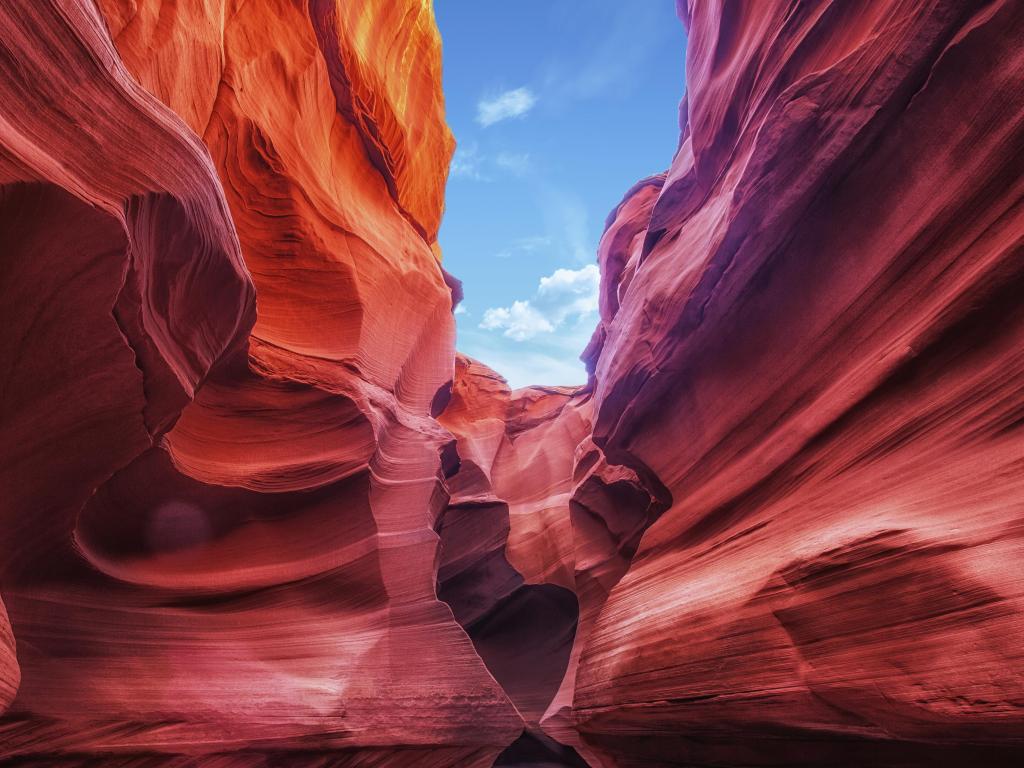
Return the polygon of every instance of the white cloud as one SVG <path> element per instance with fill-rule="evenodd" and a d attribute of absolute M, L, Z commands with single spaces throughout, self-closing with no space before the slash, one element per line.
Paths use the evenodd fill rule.
<path fill-rule="evenodd" d="M 577 270 L 561 268 L 540 280 L 537 291 L 531 299 L 514 301 L 511 306 L 491 308 L 486 311 L 479 327 L 486 330 L 501 330 L 503 336 L 518 341 L 525 341 L 541 334 L 552 333 L 561 326 L 572 323 L 579 325 L 594 316 L 598 308 L 599 268 L 592 263 Z"/>
<path fill-rule="evenodd" d="M 495 163 L 498 167 L 508 171 L 518 176 L 522 176 L 529 172 L 532 168 L 529 154 L 525 153 L 518 153 L 500 152 L 495 159 Z"/>
<path fill-rule="evenodd" d="M 472 143 L 464 146 L 458 146 L 452 160 L 450 168 L 450 176 L 455 177 L 467 178 L 475 180 L 487 180 L 481 170 L 483 159 L 476 144 Z"/>
<path fill-rule="evenodd" d="M 527 87 L 521 87 L 512 90 L 506 91 L 491 98 L 485 98 L 478 101 L 476 121 L 481 125 L 486 127 L 506 119 L 524 117 L 533 107 L 538 99 Z"/>
<path fill-rule="evenodd" d="M 516 341 L 524 341 L 533 337 L 540 333 L 548 333 L 554 331 L 555 327 L 544 314 L 531 305 L 530 301 L 523 301 L 517 300 L 509 307 L 490 308 L 485 311 L 480 327 L 486 330 L 503 330 L 503 335 Z"/>
<path fill-rule="evenodd" d="M 459 315 L 468 314 L 468 310 L 466 309 L 465 305 L 460 303 L 455 309 L 453 315 Z"/>
<path fill-rule="evenodd" d="M 589 264 L 578 270 L 559 268 L 552 275 L 541 278 L 537 293 L 537 301 L 551 304 L 555 309 L 558 323 L 571 316 L 579 316 L 598 311 L 598 292 L 600 280 L 600 273 L 597 265 Z"/>

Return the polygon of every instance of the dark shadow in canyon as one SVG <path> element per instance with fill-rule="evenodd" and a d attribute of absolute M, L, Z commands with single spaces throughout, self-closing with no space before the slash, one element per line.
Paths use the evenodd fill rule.
<path fill-rule="evenodd" d="M 567 667 L 577 627 L 579 610 L 576 594 L 560 586 L 548 584 L 526 584 L 504 555 L 509 529 L 508 505 L 500 503 L 466 503 L 449 506 L 439 522 L 438 531 L 441 541 L 438 574 L 438 597 L 450 606 L 457 621 L 465 629 L 485 665 L 516 706 L 527 723 L 537 723 L 557 691 Z M 573 750 L 559 745 L 542 734 L 525 733 L 501 755 L 495 765 L 506 766 L 517 765 L 586 766 Z"/>
<path fill-rule="evenodd" d="M 495 768 L 589 768 L 588 764 L 570 747 L 562 745 L 542 733 L 524 731 L 522 735 L 499 756 L 494 764 Z"/>

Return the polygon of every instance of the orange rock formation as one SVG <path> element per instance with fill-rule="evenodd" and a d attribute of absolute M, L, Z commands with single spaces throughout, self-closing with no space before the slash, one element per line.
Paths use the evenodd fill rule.
<path fill-rule="evenodd" d="M 3 367 L 14 375 L 5 392 L 3 486 L 11 489 L 4 515 L 3 591 L 17 643 L 21 688 L 0 733 L 0 756 L 155 755 L 168 760 L 213 754 L 290 754 L 289 765 L 320 764 L 322 752 L 405 765 L 488 764 L 521 731 L 523 722 L 435 591 L 436 518 L 444 504 L 439 451 L 448 438 L 433 418 L 453 372 L 452 293 L 433 251 L 452 142 L 442 116 L 439 42 L 429 6 L 418 2 L 367 4 L 299 3 L 99 3 L 68 2 L 8 4 L 0 13 L 7 41 L 2 116 L 3 241 L 16 244 L 4 293 L 14 347 Z"/>

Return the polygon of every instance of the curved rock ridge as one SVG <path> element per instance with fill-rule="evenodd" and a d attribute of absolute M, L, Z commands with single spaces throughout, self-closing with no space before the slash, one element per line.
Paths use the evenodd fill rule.
<path fill-rule="evenodd" d="M 0 704 L 18 693 L 0 727 L 0 758 L 46 763 L 221 764 L 488 766 L 524 729 L 521 717 L 435 591 L 438 518 L 446 503 L 441 453 L 451 437 L 434 420 L 453 373 L 453 282 L 439 267 L 435 240 L 451 143 L 439 88 L 439 42 L 428 3 L 356 4 L 103 2 L 8 3 L 0 13 L 5 42 L 0 117 L 0 223 L 9 267 L 0 285 L 12 348 L 4 347 L 2 594 L 14 633 L 0 629 Z"/>
<path fill-rule="evenodd" d="M 435 243 L 443 205 L 443 194 L 454 142 L 444 118 L 444 100 L 440 90 L 441 46 L 430 3 L 419 0 L 340 2 L 334 0 L 270 1 L 249 9 L 241 0 L 97 0 L 112 36 L 127 67 L 142 85 L 178 113 L 196 133 L 206 138 L 217 116 L 240 112 L 258 125 L 289 166 L 294 182 L 324 206 L 347 210 L 351 219 L 357 208 L 339 205 L 339 192 L 351 184 L 333 175 L 344 168 L 364 179 L 371 168 L 350 167 L 348 140 L 355 136 L 395 202 L 428 242 Z M 330 136 L 344 125 L 344 137 Z"/>
<path fill-rule="evenodd" d="M 439 38 L 428 6 L 418 0 L 382 3 L 290 2 L 186 2 L 102 0 L 112 37 L 129 70 L 157 97 L 183 116 L 207 144 L 219 173 L 259 299 L 253 355 L 261 361 L 278 349 L 352 368 L 356 378 L 393 394 L 418 409 L 451 375 L 451 299 L 432 248 L 442 208 L 442 190 L 454 142 L 444 122 L 439 83 Z M 193 51 L 187 68 L 180 67 L 182 49 Z M 308 365 L 303 376 L 327 375 Z"/>
<path fill-rule="evenodd" d="M 1015 765 L 1024 753 L 1024 654 L 1015 638 L 1024 627 L 1024 556 L 1022 390 L 1024 179 L 1024 8 L 1013 2 L 720 3 L 678 2 L 689 33 L 682 141 L 668 174 L 637 185 L 614 213 L 602 241 L 601 325 L 587 353 L 593 375 L 593 440 L 609 459 L 658 478 L 672 504 L 646 531 L 630 565 L 588 631 L 575 680 L 571 717 L 594 765 Z"/>
<path fill-rule="evenodd" d="M 160 438 L 216 362 L 241 349 L 254 316 L 254 294 L 225 201 L 206 150 L 174 114 L 140 88 L 121 65 L 99 18 L 86 4 L 70 3 L 6 3 L 0 18 L 4 28 L 3 72 L 0 88 L 0 228 L 4 244 L 3 297 L 4 328 L 2 409 L 3 544 L 0 568 L 5 582 L 37 579 L 36 558 L 60 555 L 69 543 L 52 534 L 71 529 L 77 509 L 97 484 Z M 131 151 L 137 142 L 146 152 Z"/>
<path fill-rule="evenodd" d="M 576 629 L 578 606 L 573 590 L 573 557 L 567 495 L 571 478 L 573 446 L 589 432 L 584 392 L 569 388 L 528 388 L 511 392 L 503 378 L 487 367 L 461 355 L 456 358 L 456 370 L 451 399 L 439 422 L 454 435 L 458 467 L 448 479 L 450 498 L 439 527 L 442 544 L 437 594 L 451 606 L 457 620 L 465 627 L 485 663 L 510 696 L 527 723 L 535 728 L 563 677 Z"/>

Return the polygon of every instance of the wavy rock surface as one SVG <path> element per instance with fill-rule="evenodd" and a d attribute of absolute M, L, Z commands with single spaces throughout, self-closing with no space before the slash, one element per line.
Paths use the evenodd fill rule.
<path fill-rule="evenodd" d="M 530 387 L 511 392 L 501 376 L 468 357 L 458 356 L 451 400 L 439 421 L 455 436 L 454 454 L 459 461 L 448 481 L 451 497 L 441 522 L 442 556 L 437 594 L 450 605 L 493 675 L 508 693 L 527 723 L 525 735 L 507 750 L 496 765 L 536 764 L 577 766 L 591 753 L 575 732 L 571 709 L 577 663 L 591 628 L 610 591 L 626 571 L 644 529 L 665 506 L 630 468 L 610 465 L 590 439 L 592 398 L 587 388 Z M 559 749 L 552 736 L 570 749 Z"/>
<path fill-rule="evenodd" d="M 1024 22 L 1020 3 L 679 3 L 689 34 L 683 140 L 666 178 L 638 185 L 612 217 L 602 245 L 602 324 L 588 353 L 595 376 L 594 440 L 609 458 L 660 479 L 672 504 L 650 528 L 589 633 L 576 676 L 573 719 L 596 760 L 611 766 L 1012 764 L 1024 754 L 1024 655 L 1015 639 L 1024 627 L 1024 556 L 1022 390 L 1024 180 L 1024 56 L 1018 42 Z"/>
<path fill-rule="evenodd" d="M 445 504 L 440 450 L 450 438 L 433 420 L 453 369 L 452 288 L 434 253 L 451 144 L 439 91 L 439 43 L 429 7 L 421 3 L 99 3 L 102 18 L 88 2 L 10 3 L 0 13 L 6 60 L 0 132 L 0 222 L 9 266 L 1 287 L 14 348 L 5 361 L 3 486 L 6 492 L 2 589 L 17 643 L 22 685 L 0 731 L 0 757 L 70 764 L 89 759 L 175 765 L 202 758 L 223 764 L 490 765 L 524 725 L 435 591 L 436 519 Z M 2 632 L 4 684 L 16 682 Z"/>
<path fill-rule="evenodd" d="M 0 600 L 0 714 L 5 711 L 15 697 L 20 681 L 20 669 L 18 665 L 16 653 L 16 645 L 5 607 Z"/>
<path fill-rule="evenodd" d="M 573 556 L 567 494 L 570 486 L 574 445 L 590 431 L 581 392 L 567 388 L 526 388 L 513 392 L 499 375 L 469 358 L 458 356 L 451 400 L 439 421 L 456 437 L 454 449 L 459 463 L 448 483 L 451 499 L 440 523 L 442 557 L 438 574 L 438 596 L 450 604 L 457 620 L 465 627 L 482 659 L 510 696 L 529 726 L 535 728 L 563 678 L 576 630 L 578 607 L 573 590 Z"/>

